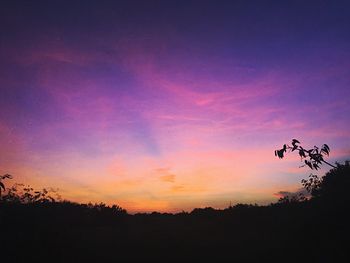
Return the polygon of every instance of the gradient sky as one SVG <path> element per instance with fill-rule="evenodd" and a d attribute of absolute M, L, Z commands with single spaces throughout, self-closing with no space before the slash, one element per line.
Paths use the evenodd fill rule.
<path fill-rule="evenodd" d="M 331 149 L 330 162 L 350 159 L 350 5 L 348 1 L 105 1 L 1 1 L 0 8 L 0 174 L 9 173 L 14 176 L 14 181 L 27 183 L 37 188 L 50 187 L 58 188 L 63 197 L 72 201 L 116 203 L 131 212 L 146 211 L 178 211 L 207 206 L 223 208 L 238 202 L 266 204 L 278 200 L 278 191 L 296 191 L 301 187 L 300 180 L 311 174 L 307 168 L 299 168 L 300 159 L 292 154 L 282 161 L 274 157 L 274 150 L 295 137 L 307 147 L 327 143 Z"/>

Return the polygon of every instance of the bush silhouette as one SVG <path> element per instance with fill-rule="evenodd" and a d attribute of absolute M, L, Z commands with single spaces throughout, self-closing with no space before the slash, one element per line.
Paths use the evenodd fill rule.
<path fill-rule="evenodd" d="M 5 194 L 1 198 L 1 202 L 8 202 L 25 204 L 36 203 L 43 203 L 56 202 L 56 200 L 60 200 L 60 196 L 56 190 L 49 188 L 44 188 L 41 190 L 35 190 L 30 185 L 25 186 L 24 184 L 15 183 L 15 184 L 7 188 L 3 188 Z M 52 196 L 55 195 L 56 199 Z"/>
<path fill-rule="evenodd" d="M 320 198 L 339 202 L 340 201 L 350 201 L 349 195 L 350 183 L 350 160 L 344 162 L 344 164 L 336 163 L 337 166 L 329 171 L 320 179 L 315 178 L 313 182 L 312 186 L 310 190 L 313 198 Z"/>

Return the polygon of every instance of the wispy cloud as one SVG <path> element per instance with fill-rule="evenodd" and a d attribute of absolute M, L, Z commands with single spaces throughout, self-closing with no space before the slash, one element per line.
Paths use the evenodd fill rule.
<path fill-rule="evenodd" d="M 335 160 L 349 157 L 349 116 L 348 62 L 333 51 L 330 59 L 335 63 L 321 63 L 324 59 L 309 55 L 310 63 L 299 64 L 300 58 L 289 65 L 256 63 L 243 56 L 215 52 L 211 53 L 205 49 L 190 47 L 176 34 L 162 35 L 111 36 L 83 45 L 74 45 L 70 42 L 48 37 L 37 39 L 37 44 L 20 49 L 8 46 L 6 54 L 0 54 L 6 63 L 0 76 L 1 92 L 0 134 L 1 172 L 12 172 L 21 179 L 36 185 L 55 185 L 64 190 L 63 196 L 79 201 L 97 201 L 116 202 L 134 211 L 180 209 L 209 204 L 223 207 L 231 201 L 270 201 L 276 199 L 275 193 L 282 189 L 288 189 L 278 195 L 291 193 L 300 186 L 300 180 L 308 171 L 294 167 L 299 165 L 298 158 L 289 156 L 285 161 L 274 159 L 273 150 L 296 136 L 307 145 L 327 143 L 332 147 L 331 157 Z"/>

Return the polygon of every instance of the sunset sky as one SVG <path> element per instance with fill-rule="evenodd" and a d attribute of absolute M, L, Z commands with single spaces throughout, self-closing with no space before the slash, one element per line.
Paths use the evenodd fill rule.
<path fill-rule="evenodd" d="M 119 205 L 131 212 L 150 211 L 189 211 L 196 207 L 225 208 L 231 203 L 250 203 L 267 204 L 278 200 L 280 191 L 296 191 L 301 187 L 300 180 L 307 177 L 311 171 L 301 165 L 298 155 L 291 154 L 281 161 L 274 156 L 274 150 L 297 137 L 306 148 L 326 143 L 331 147 L 330 163 L 350 158 L 350 1 L 21 1 L 2 1 L 0 5 L 0 174 L 9 173 L 14 176 L 13 182 L 29 184 L 37 188 L 48 187 L 58 188 L 63 198 L 79 202 L 102 202 Z M 316 173 L 321 175 L 329 169 L 325 167 Z"/>

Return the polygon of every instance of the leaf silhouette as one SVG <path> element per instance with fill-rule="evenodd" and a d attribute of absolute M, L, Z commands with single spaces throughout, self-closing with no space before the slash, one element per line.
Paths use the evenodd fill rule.
<path fill-rule="evenodd" d="M 300 149 L 302 150 L 299 150 L 299 153 L 300 157 L 304 157 L 305 159 L 306 156 L 304 150 Z"/>
<path fill-rule="evenodd" d="M 328 145 L 326 144 L 325 143 L 322 147 L 321 152 L 322 153 L 327 154 L 325 155 L 329 156 L 330 149 Z"/>
<path fill-rule="evenodd" d="M 308 165 L 312 170 L 313 168 L 313 167 L 311 163 L 312 162 L 310 162 L 306 160 L 305 159 L 305 164 Z"/>

